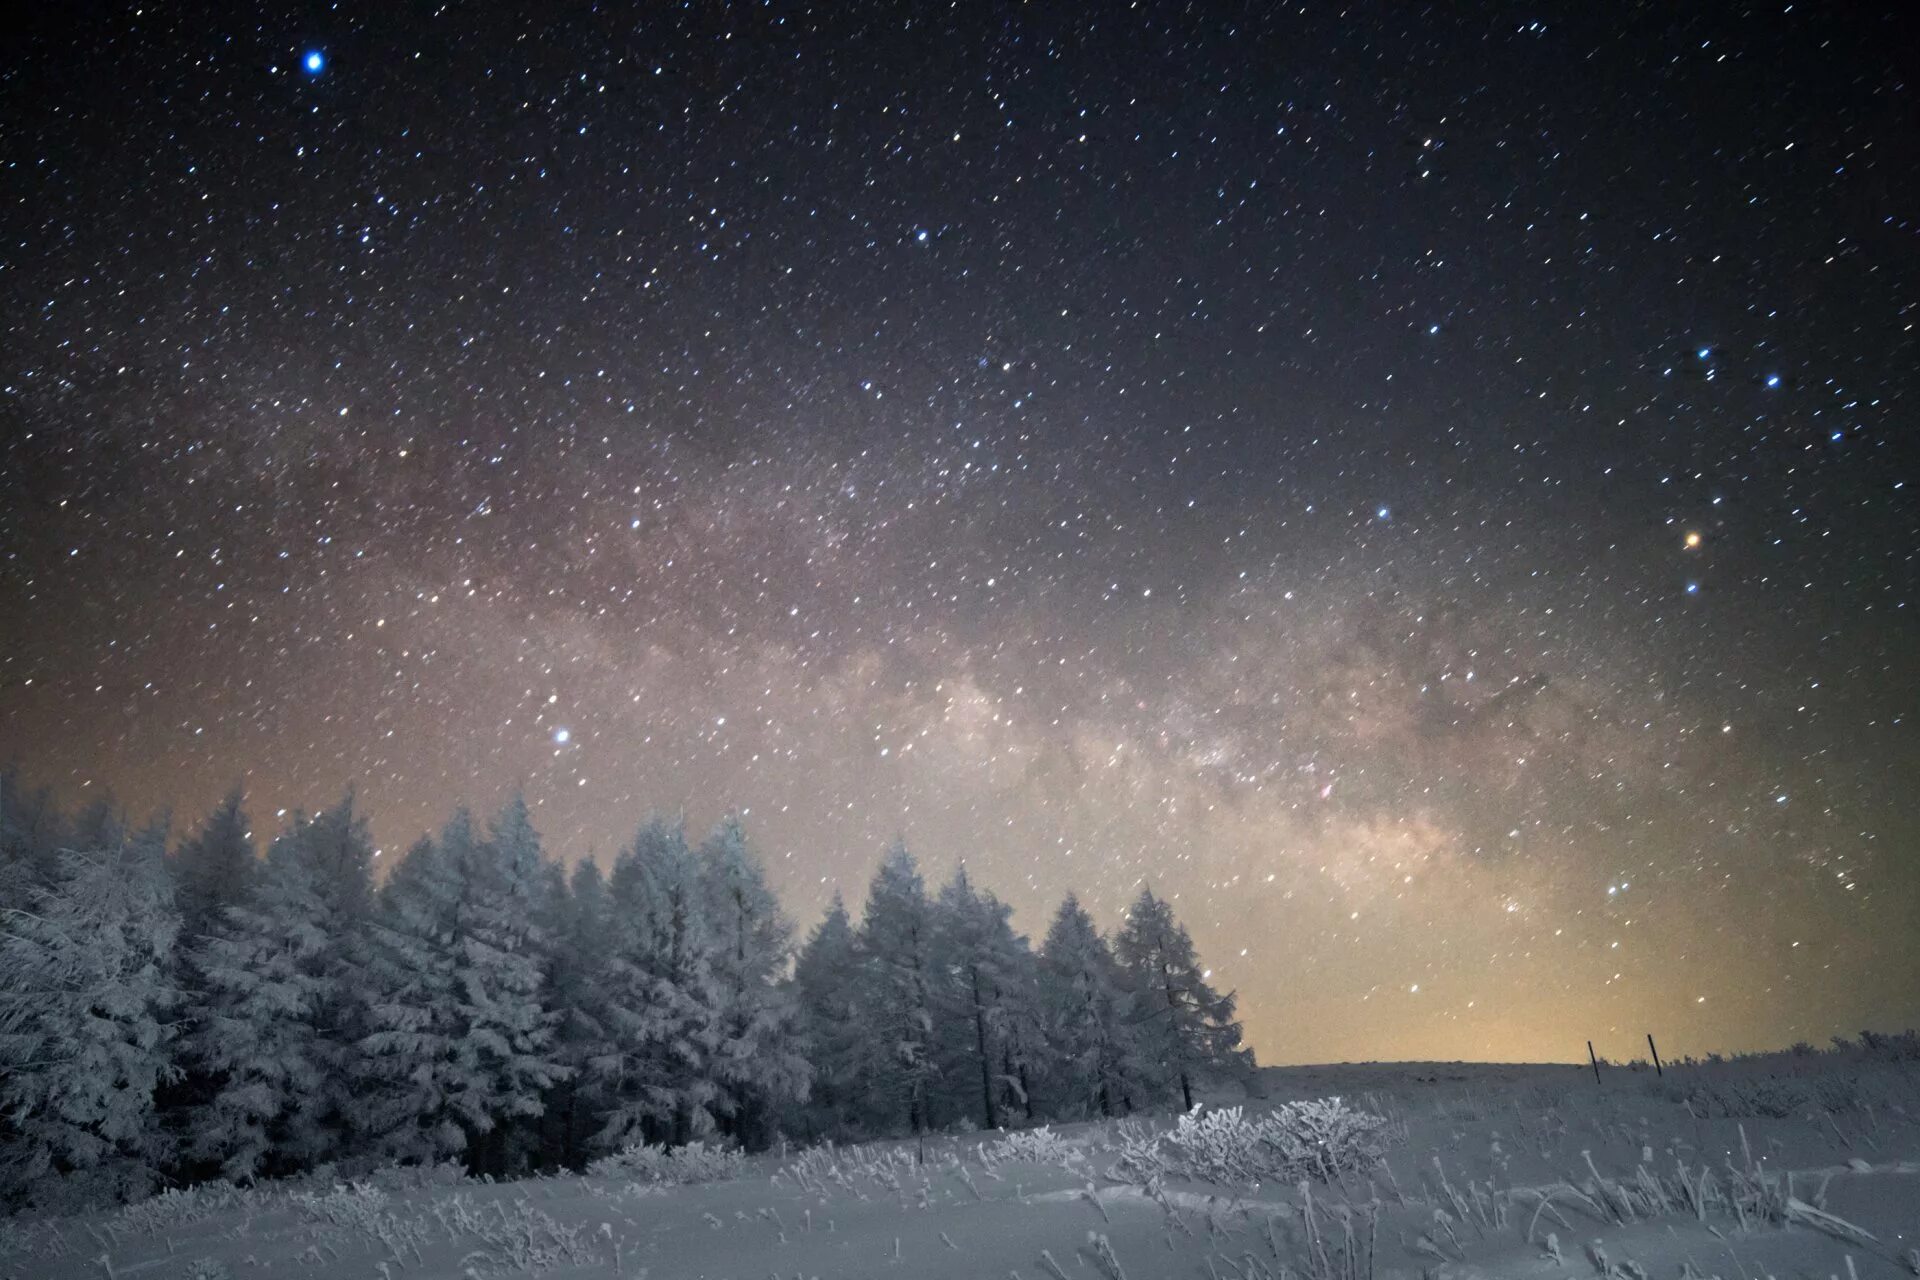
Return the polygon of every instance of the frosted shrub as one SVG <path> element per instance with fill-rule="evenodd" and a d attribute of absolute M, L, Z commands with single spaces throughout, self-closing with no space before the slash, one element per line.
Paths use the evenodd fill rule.
<path fill-rule="evenodd" d="M 1172 1149 L 1176 1166 L 1196 1180 L 1238 1185 L 1262 1181 L 1268 1174 L 1262 1123 L 1246 1121 L 1239 1106 L 1211 1112 L 1198 1109 L 1181 1116 L 1174 1130 L 1164 1140 Z"/>
<path fill-rule="evenodd" d="M 1239 1106 L 1210 1112 L 1198 1109 L 1182 1116 L 1173 1130 L 1159 1137 L 1121 1130 L 1121 1154 L 1115 1165 L 1116 1176 L 1143 1184 L 1158 1175 L 1172 1174 L 1200 1181 L 1231 1185 L 1316 1178 L 1328 1181 L 1367 1170 L 1383 1158 L 1390 1144 L 1388 1123 L 1381 1117 L 1349 1108 L 1339 1097 L 1284 1105 L 1257 1119 L 1248 1119 Z"/>
<path fill-rule="evenodd" d="M 372 1169 L 359 1180 L 360 1184 L 391 1192 L 402 1192 L 428 1188 L 465 1186 L 474 1181 L 460 1162 L 448 1160 L 406 1164 L 385 1164 Z"/>
<path fill-rule="evenodd" d="M 292 1193 L 288 1199 L 310 1221 L 356 1230 L 377 1237 L 385 1223 L 385 1211 L 389 1201 L 387 1193 L 371 1185 L 354 1184 L 349 1186 L 338 1186 L 325 1193 Z"/>
<path fill-rule="evenodd" d="M 1019 1161 L 1050 1164 L 1063 1164 L 1080 1157 L 1079 1153 L 1067 1140 L 1052 1131 L 1049 1125 L 1035 1129 L 1010 1133 L 1001 1139 L 981 1146 L 981 1160 L 989 1166 L 1008 1161 Z"/>
<path fill-rule="evenodd" d="M 1350 1108 L 1338 1096 L 1324 1099 L 1285 1104 L 1266 1117 L 1262 1127 L 1269 1146 L 1285 1165 L 1282 1176 L 1292 1179 L 1312 1175 L 1331 1181 L 1347 1174 L 1365 1172 L 1383 1159 L 1391 1143 L 1389 1124 L 1383 1117 Z"/>
<path fill-rule="evenodd" d="M 584 1224 L 562 1223 L 522 1198 L 510 1205 L 495 1202 L 481 1211 L 464 1194 L 456 1193 L 445 1201 L 441 1212 L 443 1224 L 455 1239 L 477 1238 L 483 1246 L 461 1258 L 465 1276 L 535 1276 L 559 1268 L 582 1268 L 604 1263 Z"/>
<path fill-rule="evenodd" d="M 588 1165 L 588 1174 L 601 1177 L 623 1177 L 654 1185 L 686 1185 L 730 1180 L 740 1175 L 744 1161 L 741 1152 L 697 1141 L 678 1148 L 649 1144 L 634 1144 Z"/>
<path fill-rule="evenodd" d="M 1122 1181 L 1144 1185 L 1167 1173 L 1167 1158 L 1161 1147 L 1159 1135 L 1148 1125 L 1140 1121 L 1129 1119 L 1120 1122 L 1114 1135 L 1118 1153 L 1113 1166 L 1113 1176 Z"/>
<path fill-rule="evenodd" d="M 147 1235 L 157 1235 L 234 1210 L 254 1211 L 263 1197 L 261 1193 L 244 1190 L 227 1181 L 214 1181 L 186 1188 L 169 1189 L 125 1208 L 117 1215 L 118 1223 Z"/>

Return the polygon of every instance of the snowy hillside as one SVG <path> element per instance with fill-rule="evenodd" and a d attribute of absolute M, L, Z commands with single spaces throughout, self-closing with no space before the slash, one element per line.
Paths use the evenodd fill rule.
<path fill-rule="evenodd" d="M 247 1190 L 215 1183 L 108 1214 L 0 1226 L 0 1276 L 29 1280 L 134 1276 L 189 1280 L 229 1277 L 646 1277 L 650 1280 L 891 1277 L 1154 1278 L 1355 1280 L 1386 1275 L 1661 1278 L 1920 1275 L 1920 1070 L 1824 1055 L 1640 1071 L 1610 1067 L 1597 1087 L 1587 1067 L 1379 1066 L 1268 1069 L 1259 1083 L 1272 1100 L 1201 1113 L 1181 1126 L 1127 1122 L 740 1157 L 641 1159 L 624 1170 L 492 1184 L 431 1171 L 399 1171 L 340 1186 L 316 1179 Z M 1335 1082 L 1364 1084 L 1351 1109 L 1275 1106 Z M 677 1176 L 717 1176 L 717 1182 L 663 1185 Z"/>

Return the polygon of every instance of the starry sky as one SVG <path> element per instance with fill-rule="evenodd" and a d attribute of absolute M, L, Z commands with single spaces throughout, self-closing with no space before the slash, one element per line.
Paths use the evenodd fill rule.
<path fill-rule="evenodd" d="M 1630 1057 L 1650 1030 L 1670 1055 L 1911 1024 L 1920 1010 L 1920 446 L 1920 123 L 1900 6 L 804 4 L 61 6 L 17 38 L 0 82 L 0 755 L 71 802 L 102 793 L 189 826 L 240 780 L 261 833 L 356 784 L 388 856 L 461 802 L 488 809 L 521 784 L 552 850 L 607 858 L 649 811 L 683 812 L 696 830 L 737 807 L 803 928 L 837 888 L 855 900 L 896 832 L 942 877 L 962 858 L 1034 936 L 1070 888 L 1109 926 L 1144 881 L 1172 899 L 1268 1062 L 1357 1059 Z"/>

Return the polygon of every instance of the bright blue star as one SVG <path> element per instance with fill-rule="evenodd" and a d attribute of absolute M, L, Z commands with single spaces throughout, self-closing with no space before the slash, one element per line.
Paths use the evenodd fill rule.
<path fill-rule="evenodd" d="M 303 58 L 303 66 L 309 74 L 318 74 L 324 69 L 326 62 L 324 54 L 318 50 L 309 50 Z"/>
<path fill-rule="evenodd" d="M 1698 593 L 1699 589 L 1699 583 L 1690 581 L 1685 586 L 1685 592 L 1690 595 L 1694 595 Z"/>
<path fill-rule="evenodd" d="M 553 734 L 553 740 L 556 744 L 563 745 L 567 744 L 570 740 L 571 735 L 569 730 L 563 727 L 555 730 Z"/>
<path fill-rule="evenodd" d="M 1376 518 L 1383 521 L 1390 519 L 1390 509 L 1384 505 L 1376 509 Z"/>
<path fill-rule="evenodd" d="M 1711 348 L 1703 346 L 1698 349 L 1696 353 L 1698 359 L 1705 360 L 1711 357 Z"/>
<path fill-rule="evenodd" d="M 1776 374 L 1771 374 L 1766 378 L 1765 385 L 1769 388 L 1775 388 L 1779 386 L 1781 381 L 1780 375 Z"/>

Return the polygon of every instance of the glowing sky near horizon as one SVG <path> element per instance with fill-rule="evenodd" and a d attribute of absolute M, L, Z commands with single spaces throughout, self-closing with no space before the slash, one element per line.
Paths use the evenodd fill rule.
<path fill-rule="evenodd" d="M 1173 898 L 1266 1060 L 1580 1057 L 1587 1038 L 1612 1056 L 1771 1045 L 1914 1021 L 1920 973 L 1916 392 L 1914 93 L 1873 13 L 1627 14 L 1516 22 L 1511 10 L 1299 12 L 912 8 L 883 23 L 847 5 L 606 12 L 549 26 L 449 9 L 314 32 L 304 10 L 62 15 L 4 71 L 12 122 L 0 139 L 0 755 L 72 801 L 100 791 L 190 825 L 238 778 L 260 830 L 357 784 L 385 848 L 524 784 L 551 849 L 606 857 L 655 808 L 702 826 L 738 807 L 802 926 L 837 888 L 857 900 L 885 842 L 902 833 L 939 877 L 962 858 L 1034 936 L 1069 889 L 1109 925 L 1144 881 Z"/>

